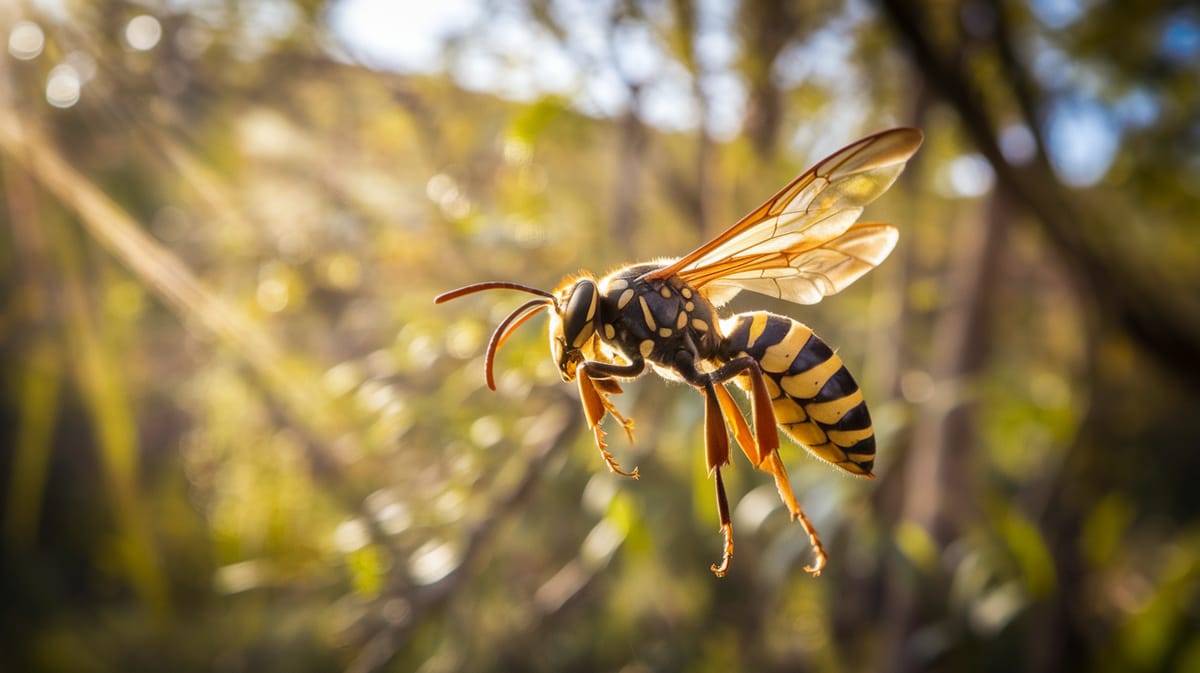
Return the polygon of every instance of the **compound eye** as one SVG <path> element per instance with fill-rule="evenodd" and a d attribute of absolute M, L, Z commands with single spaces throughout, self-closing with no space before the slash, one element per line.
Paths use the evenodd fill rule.
<path fill-rule="evenodd" d="M 575 348 L 582 348 L 592 336 L 595 330 L 594 324 L 599 298 L 598 288 L 592 279 L 581 279 L 575 284 L 563 314 L 563 324 L 564 336 L 569 344 Z"/>

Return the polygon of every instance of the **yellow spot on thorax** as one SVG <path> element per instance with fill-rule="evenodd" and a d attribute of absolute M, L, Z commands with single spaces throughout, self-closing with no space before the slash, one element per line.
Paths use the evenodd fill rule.
<path fill-rule="evenodd" d="M 650 330 L 656 330 L 657 326 L 650 308 L 644 296 L 639 296 L 638 298 L 643 314 L 644 319 L 646 324 Z"/>

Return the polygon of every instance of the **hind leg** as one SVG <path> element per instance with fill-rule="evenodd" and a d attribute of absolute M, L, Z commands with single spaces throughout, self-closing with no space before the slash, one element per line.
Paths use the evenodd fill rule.
<path fill-rule="evenodd" d="M 793 521 L 798 521 L 809 538 L 815 561 L 803 569 L 817 577 L 826 564 L 827 556 L 818 534 L 796 499 L 778 451 L 779 441 L 773 408 L 758 362 L 745 356 L 731 361 L 711 373 L 698 375 L 716 383 L 717 400 L 725 415 L 733 424 L 734 437 L 750 461 L 759 469 L 772 475 L 779 493 Z M 738 407 L 722 384 L 740 374 L 746 374 L 751 381 L 750 391 L 755 432 L 752 436 Z M 724 498 L 723 487 L 718 497 Z M 731 554 L 732 544 L 730 539 L 728 546 Z"/>
<path fill-rule="evenodd" d="M 778 492 L 789 511 L 793 521 L 799 521 L 809 538 L 814 556 L 813 564 L 805 566 L 804 570 L 814 576 L 819 576 L 826 563 L 827 557 L 818 534 L 796 499 L 780 457 L 777 451 L 769 454 L 758 468 L 773 475 Z"/>

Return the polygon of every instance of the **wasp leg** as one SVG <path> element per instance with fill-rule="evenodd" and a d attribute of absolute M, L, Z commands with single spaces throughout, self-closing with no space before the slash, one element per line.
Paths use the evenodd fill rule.
<path fill-rule="evenodd" d="M 759 432 L 759 445 L 757 468 L 772 475 L 781 498 L 787 507 L 793 521 L 799 521 L 809 538 L 814 556 L 814 564 L 805 566 L 805 571 L 817 577 L 826 563 L 827 557 L 819 536 L 796 499 L 778 451 L 778 434 L 775 424 L 775 417 L 772 404 L 763 379 L 761 369 L 755 362 L 755 366 L 747 370 L 752 383 L 753 408 L 755 427 Z M 774 444 L 763 445 L 762 424 L 764 418 L 769 418 Z"/>
<path fill-rule="evenodd" d="M 730 361 L 706 376 L 715 383 L 724 383 L 739 375 L 747 375 L 751 382 L 751 397 L 755 436 L 755 440 L 743 442 L 739 437 L 739 443 L 747 457 L 756 467 L 760 467 L 766 457 L 779 449 L 779 435 L 770 395 L 764 382 L 760 366 L 757 361 L 750 357 L 741 357 Z M 732 399 L 722 386 L 720 392 L 724 394 L 721 400 L 729 415 L 738 418 L 742 428 L 746 427 L 740 420 L 741 415 Z M 735 438 L 739 428 L 735 424 Z M 743 436 L 748 439 L 748 429 Z"/>
<path fill-rule="evenodd" d="M 814 556 L 814 564 L 805 566 L 804 570 L 815 577 L 819 576 L 826 563 L 827 557 L 817 532 L 805 514 L 795 497 L 783 464 L 777 451 L 768 455 L 759 469 L 772 474 L 781 498 L 789 510 L 792 520 L 799 521 L 809 538 Z"/>
<path fill-rule="evenodd" d="M 818 577 L 826 563 L 827 557 L 818 534 L 796 499 L 778 451 L 779 443 L 773 408 L 757 361 L 748 357 L 734 359 L 712 372 L 705 374 L 680 368 L 686 380 L 692 381 L 693 374 L 697 381 L 716 383 L 716 396 L 719 404 L 733 420 L 734 437 L 746 455 L 757 468 L 772 475 L 781 498 L 787 507 L 793 521 L 799 521 L 809 538 L 814 556 L 814 563 L 804 567 L 806 572 Z M 755 435 L 753 439 L 736 405 L 721 383 L 743 373 L 750 378 Z"/>
<path fill-rule="evenodd" d="M 598 389 L 597 382 L 581 370 L 577 376 L 581 396 L 581 400 L 589 426 L 593 431 L 596 444 L 608 469 L 614 473 L 636 479 L 640 477 L 636 466 L 632 472 L 627 472 L 621 469 L 619 464 L 608 450 L 605 438 L 606 434 L 601 425 L 603 419 L 606 413 L 611 413 L 626 429 L 627 434 L 631 435 L 631 422 L 620 415 L 615 409 L 605 393 Z"/>
<path fill-rule="evenodd" d="M 645 367 L 644 360 L 639 358 L 627 365 L 621 365 L 596 361 L 584 361 L 577 366 L 576 373 L 582 404 L 589 427 L 593 430 L 595 441 L 608 469 L 617 474 L 636 479 L 640 477 L 636 466 L 632 472 L 623 471 L 608 449 L 601 423 L 606 414 L 611 414 L 624 429 L 630 441 L 633 441 L 633 422 L 618 412 L 607 394 L 620 392 L 620 387 L 611 377 L 633 378 L 642 373 Z"/>
<path fill-rule="evenodd" d="M 628 440 L 633 444 L 634 438 L 634 424 L 633 420 L 622 415 L 611 401 L 609 395 L 621 394 L 623 390 L 617 380 L 610 378 L 594 378 L 590 379 L 599 394 L 603 406 L 606 412 L 614 417 L 624 430 Z"/>
<path fill-rule="evenodd" d="M 721 466 L 729 464 L 729 440 L 728 431 L 716 389 L 721 386 L 710 382 L 705 385 L 706 400 L 705 415 L 706 438 L 705 438 L 706 462 L 709 472 L 715 476 L 718 511 L 724 543 L 722 562 L 710 566 L 711 571 L 718 577 L 723 577 L 729 569 L 733 552 L 733 537 L 731 520 L 727 498 L 720 470 Z"/>
<path fill-rule="evenodd" d="M 722 411 L 729 424 L 736 442 L 750 461 L 757 466 L 761 461 L 760 446 L 751 431 L 741 411 L 724 385 L 716 385 L 715 389 Z"/>
<path fill-rule="evenodd" d="M 715 471 L 718 510 L 721 523 L 721 531 L 724 539 L 723 556 L 720 564 L 714 564 L 709 567 L 716 577 L 723 577 L 728 571 L 731 562 L 734 549 L 732 525 L 727 498 L 719 466 Z"/>
<path fill-rule="evenodd" d="M 725 391 L 719 382 L 715 383 L 711 375 L 700 372 L 695 365 L 695 353 L 680 350 L 675 359 L 675 369 L 687 381 L 705 392 L 705 452 L 707 471 L 715 476 L 718 511 L 723 539 L 723 554 L 721 562 L 710 566 L 711 571 L 718 577 L 723 577 L 729 569 L 733 553 L 733 532 L 727 497 L 720 470 L 721 466 L 729 464 L 729 431 L 722 410 L 722 399 L 717 390 Z M 738 442 L 749 435 L 748 428 L 743 432 L 744 422 L 735 426 L 735 432 L 742 436 Z"/>

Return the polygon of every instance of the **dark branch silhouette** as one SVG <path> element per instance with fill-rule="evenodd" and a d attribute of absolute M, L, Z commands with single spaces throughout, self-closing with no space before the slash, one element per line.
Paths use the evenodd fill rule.
<path fill-rule="evenodd" d="M 1107 219 L 1107 214 L 1083 207 L 1059 182 L 1042 151 L 1027 166 L 1016 167 L 1005 158 L 997 142 L 997 129 L 960 56 L 940 53 L 923 26 L 928 25 L 918 9 L 904 0 L 884 0 L 883 7 L 931 90 L 952 105 L 970 138 L 994 169 L 1001 187 L 1034 215 L 1042 230 L 1102 319 L 1115 322 L 1140 345 L 1148 357 L 1191 387 L 1200 387 L 1200 327 L 1187 319 L 1187 312 L 1178 310 L 1147 276 L 1144 268 L 1135 268 L 1129 259 L 1086 232 L 1109 228 L 1093 224 Z M 1036 108 L 1029 81 L 1011 54 L 1011 49 L 1003 39 L 1000 50 L 1019 106 L 1028 118 Z"/>

